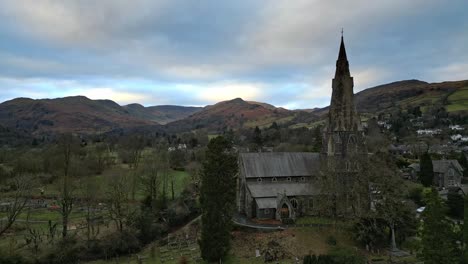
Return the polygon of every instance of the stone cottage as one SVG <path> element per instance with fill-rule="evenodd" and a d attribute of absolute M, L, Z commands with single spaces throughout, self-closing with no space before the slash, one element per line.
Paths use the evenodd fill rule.
<path fill-rule="evenodd" d="M 440 188 L 458 187 L 461 186 L 461 182 L 463 177 L 463 169 L 457 160 L 433 160 L 434 181 L 434 185 Z M 417 178 L 420 172 L 420 164 L 414 163 L 408 166 L 412 171 L 413 178 Z"/>

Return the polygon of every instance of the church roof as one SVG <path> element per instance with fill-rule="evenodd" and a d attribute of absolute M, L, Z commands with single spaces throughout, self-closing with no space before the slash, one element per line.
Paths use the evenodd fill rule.
<path fill-rule="evenodd" d="M 318 193 L 318 187 L 310 182 L 292 182 L 288 183 L 268 182 L 263 182 L 259 183 L 255 182 L 256 183 L 247 183 L 247 185 L 253 198 L 261 198 L 276 197 L 280 194 L 286 194 L 286 196 L 308 196 L 313 195 Z"/>
<path fill-rule="evenodd" d="M 455 167 L 457 170 L 462 171 L 463 171 L 463 169 L 457 160 L 434 160 L 432 161 L 433 165 L 433 171 L 436 172 L 445 173 L 448 169 L 451 166 Z"/>
<path fill-rule="evenodd" d="M 255 200 L 259 209 L 266 209 L 275 208 L 277 207 L 277 203 L 276 198 L 259 198 Z"/>
<path fill-rule="evenodd" d="M 320 169 L 320 153 L 298 152 L 270 152 L 268 153 L 242 153 L 239 155 L 240 163 L 240 169 L 246 178 L 267 177 L 301 176 L 310 176 L 317 175 Z"/>

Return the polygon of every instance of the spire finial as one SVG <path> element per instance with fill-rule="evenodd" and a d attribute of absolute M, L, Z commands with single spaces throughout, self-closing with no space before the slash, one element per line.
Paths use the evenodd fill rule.
<path fill-rule="evenodd" d="M 342 27 L 341 34 L 342 39 L 343 37 L 344 29 Z"/>

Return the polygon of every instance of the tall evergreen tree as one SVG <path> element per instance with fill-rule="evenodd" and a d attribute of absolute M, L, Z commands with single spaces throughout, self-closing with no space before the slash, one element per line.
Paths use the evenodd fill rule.
<path fill-rule="evenodd" d="M 262 144 L 263 144 L 262 135 L 261 131 L 257 125 L 254 130 L 253 138 L 253 142 L 257 145 L 258 148 L 261 148 Z"/>
<path fill-rule="evenodd" d="M 235 209 L 236 183 L 236 175 L 238 170 L 237 163 L 237 156 L 231 152 L 232 147 L 231 142 L 222 137 L 217 137 L 210 141 L 206 154 L 206 160 L 203 164 L 200 202 L 202 209 L 202 227 L 201 238 L 199 242 L 200 245 L 202 258 L 208 261 L 219 261 L 229 252 L 230 244 L 231 218 Z"/>
<path fill-rule="evenodd" d="M 464 169 L 463 174 L 464 177 L 468 177 L 468 161 L 464 153 L 462 152 L 458 160 L 458 161 L 462 167 Z"/>
<path fill-rule="evenodd" d="M 468 263 L 468 195 L 465 195 L 464 206 L 464 219 L 463 232 L 463 236 L 464 248 L 466 263 Z"/>
<path fill-rule="evenodd" d="M 420 180 L 422 184 L 426 187 L 432 186 L 433 182 L 433 177 L 434 177 L 432 160 L 431 159 L 430 155 L 426 152 L 427 153 L 423 154 L 420 160 Z"/>
<path fill-rule="evenodd" d="M 456 238 L 452 228 L 452 224 L 446 217 L 446 209 L 437 191 L 434 188 L 428 195 L 426 208 L 422 216 L 423 223 L 422 238 L 422 249 L 420 257 L 423 259 L 425 264 L 456 263 L 458 263 L 459 256 L 457 254 L 457 249 Z"/>
<path fill-rule="evenodd" d="M 313 151 L 316 152 L 320 152 L 322 148 L 322 128 L 323 127 L 319 126 L 315 128 L 313 134 L 314 134 L 314 138 Z"/>

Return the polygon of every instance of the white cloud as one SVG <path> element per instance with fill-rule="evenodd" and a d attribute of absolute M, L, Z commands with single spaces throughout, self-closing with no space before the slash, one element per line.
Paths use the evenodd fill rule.
<path fill-rule="evenodd" d="M 434 69 L 431 74 L 433 78 L 434 78 L 438 81 L 460 80 L 468 80 L 468 63 L 454 63 Z"/>
<path fill-rule="evenodd" d="M 195 93 L 196 98 L 200 100 L 205 101 L 211 103 L 215 103 L 221 101 L 228 100 L 236 98 L 241 98 L 245 100 L 258 100 L 265 88 L 263 84 L 255 83 L 249 83 L 227 82 L 222 82 L 220 83 L 216 83 L 201 87 L 197 87 Z"/>

